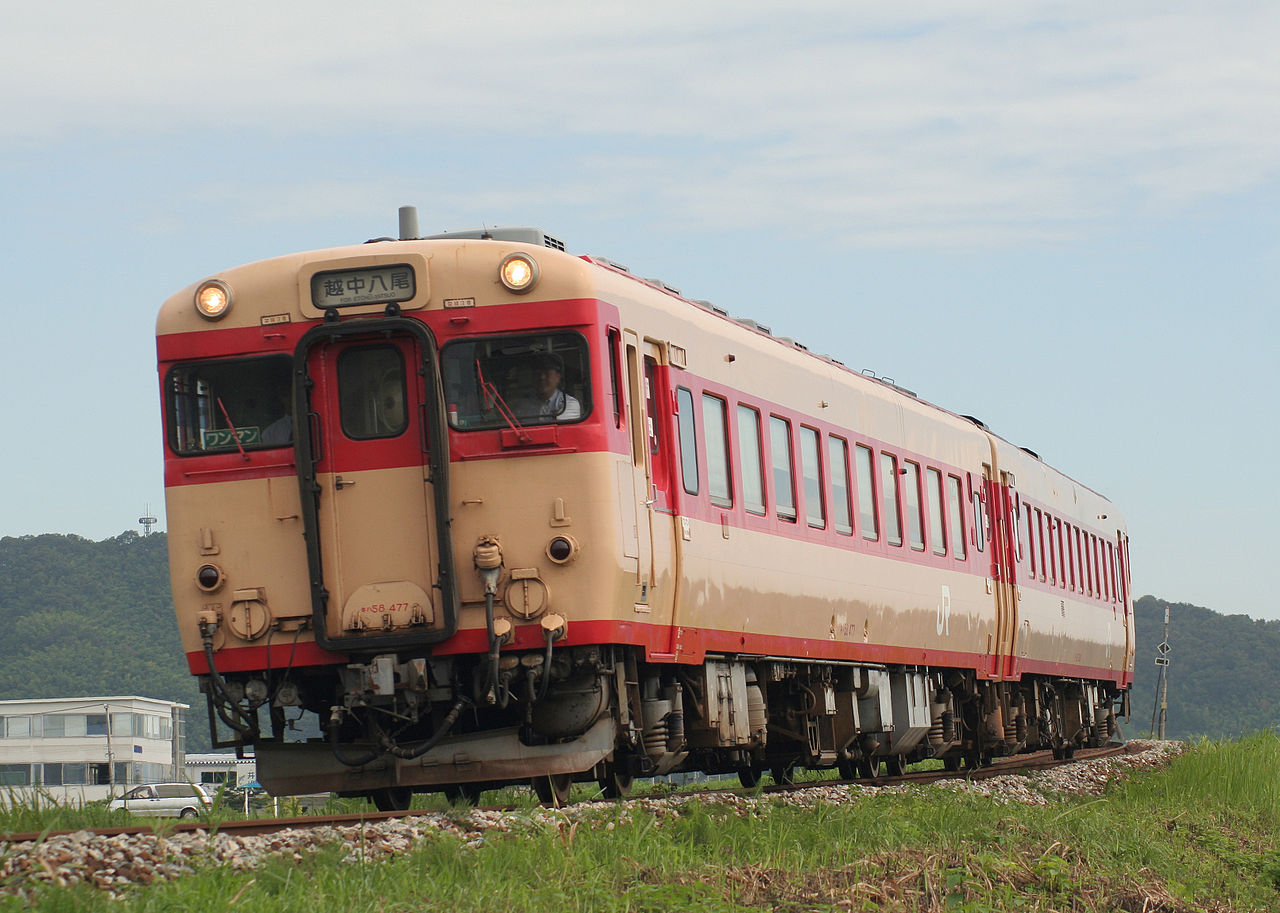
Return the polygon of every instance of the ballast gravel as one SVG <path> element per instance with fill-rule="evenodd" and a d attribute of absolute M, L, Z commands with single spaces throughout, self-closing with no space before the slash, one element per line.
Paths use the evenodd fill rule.
<path fill-rule="evenodd" d="M 581 823 L 600 822 L 611 831 L 616 822 L 600 820 L 619 802 L 581 802 L 563 809 L 534 809 L 518 811 L 458 810 L 353 825 L 286 829 L 266 835 L 240 836 L 202 830 L 167 834 L 134 834 L 105 837 L 84 831 L 0 847 L 0 896 L 28 896 L 41 884 L 67 886 L 85 881 L 111 894 L 119 894 L 135 885 L 176 878 L 210 866 L 249 871 L 271 858 L 299 860 L 333 844 L 345 847 L 345 862 L 372 862 L 398 856 L 427 840 L 451 834 L 470 847 L 480 846 L 490 834 L 547 829 L 569 833 Z M 821 784 L 767 796 L 696 792 L 636 798 L 621 804 L 624 809 L 649 815 L 658 826 L 690 802 L 726 807 L 746 816 L 760 806 L 779 805 L 804 808 L 852 804 L 878 795 L 940 789 L 978 794 L 998 803 L 1046 805 L 1067 795 L 1100 795 L 1110 780 L 1134 770 L 1159 768 L 1187 748 L 1182 742 L 1129 742 L 1138 753 L 1066 764 L 1049 770 L 999 776 L 979 781 L 952 779 L 925 785 L 850 786 Z"/>

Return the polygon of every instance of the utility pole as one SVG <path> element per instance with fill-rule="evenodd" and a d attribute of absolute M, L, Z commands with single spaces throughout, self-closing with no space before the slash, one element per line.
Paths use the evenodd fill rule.
<path fill-rule="evenodd" d="M 110 705 L 103 704 L 106 717 L 107 758 L 108 770 L 109 798 L 114 799 L 116 795 L 115 790 L 115 773 L 114 758 L 111 739 L 112 717 Z"/>
<path fill-rule="evenodd" d="M 1160 740 L 1165 740 L 1168 703 L 1168 668 L 1170 663 L 1169 654 L 1171 649 L 1169 644 L 1170 608 L 1166 605 L 1164 615 L 1164 638 L 1157 648 L 1160 655 L 1155 658 L 1155 663 L 1160 670 L 1157 685 L 1156 705 L 1153 709 L 1152 729 Z"/>

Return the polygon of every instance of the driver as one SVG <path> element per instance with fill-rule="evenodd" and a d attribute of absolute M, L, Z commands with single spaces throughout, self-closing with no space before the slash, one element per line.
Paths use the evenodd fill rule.
<path fill-rule="evenodd" d="M 533 398 L 520 402 L 516 410 L 521 415 L 565 421 L 573 421 L 581 418 L 582 410 L 578 400 L 561 389 L 563 377 L 563 359 L 555 353 L 545 353 L 536 357 L 533 367 Z"/>

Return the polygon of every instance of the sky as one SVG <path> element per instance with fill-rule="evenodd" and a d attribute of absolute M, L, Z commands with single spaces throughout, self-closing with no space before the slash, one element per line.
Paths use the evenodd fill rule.
<path fill-rule="evenodd" d="M 103 539 L 134 528 L 147 508 L 165 524 L 154 322 L 161 301 L 191 283 L 238 263 L 397 233 L 397 207 L 416 204 L 424 233 L 489 225 L 538 225 L 579 253 L 605 256 L 899 384 L 952 411 L 967 413 L 1113 500 L 1128 520 L 1134 592 L 1272 620 L 1280 617 L 1270 579 L 1280 498 L 1270 457 L 1280 452 L 1280 299 L 1280 6 L 1272 2 L 920 2 L 907 5 L 829 0 L 670 3 L 365 2 L 90 3 L 53 1 L 6 10 L 0 75 L 0 257 L 2 298 L 0 537 L 56 532 Z"/>

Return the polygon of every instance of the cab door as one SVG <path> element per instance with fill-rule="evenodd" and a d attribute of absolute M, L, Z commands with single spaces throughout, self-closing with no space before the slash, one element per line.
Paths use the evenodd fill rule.
<path fill-rule="evenodd" d="M 624 335 L 628 409 L 632 434 L 632 463 L 630 492 L 635 504 L 638 559 L 634 608 L 638 618 L 655 625 L 670 625 L 675 596 L 675 518 L 669 495 L 668 429 L 664 425 L 663 396 L 670 398 L 661 377 L 662 350 L 659 345 L 649 340 L 642 342 L 634 332 L 626 331 Z"/>
<path fill-rule="evenodd" d="M 354 321 L 321 331 L 303 342 L 307 416 L 298 438 L 306 451 L 304 497 L 317 634 L 325 646 L 347 649 L 399 647 L 435 642 L 451 635 L 457 624 L 444 487 L 447 483 L 447 445 L 435 379 L 435 349 L 428 333 L 415 321 L 390 319 L 379 333 Z"/>

